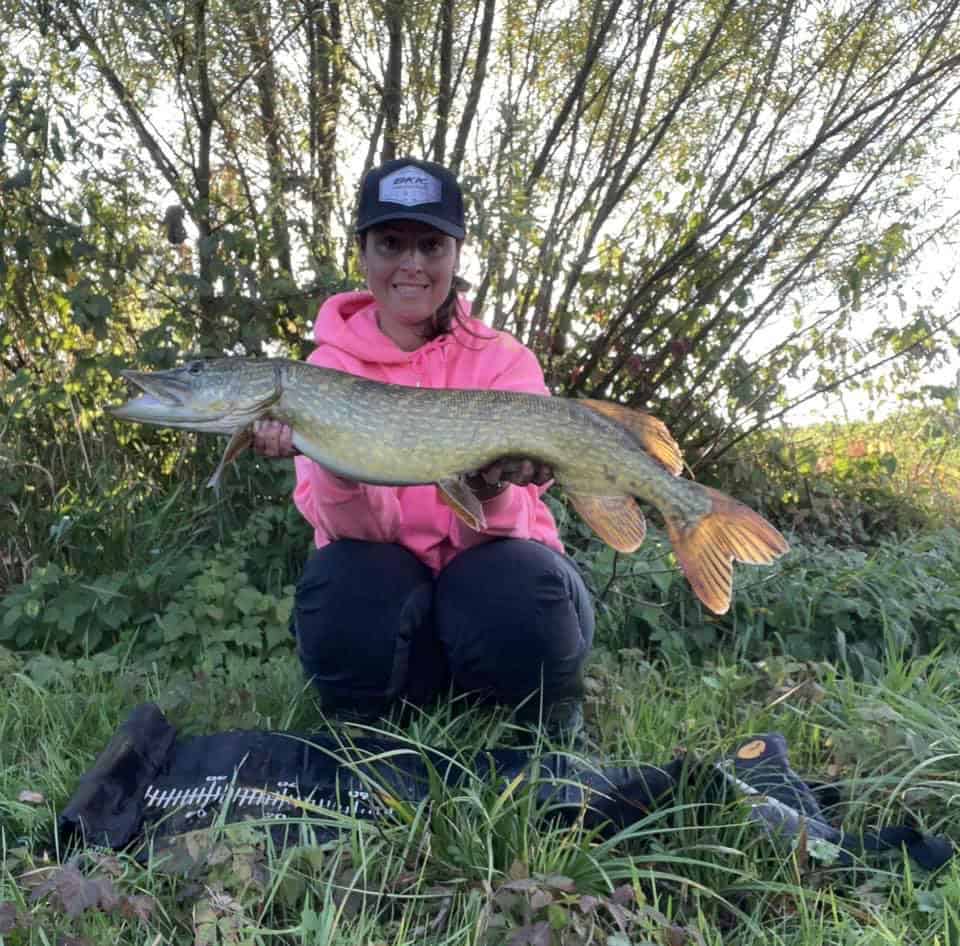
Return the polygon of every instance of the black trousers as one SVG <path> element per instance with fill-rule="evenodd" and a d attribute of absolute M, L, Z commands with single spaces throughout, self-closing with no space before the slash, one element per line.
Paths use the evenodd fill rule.
<path fill-rule="evenodd" d="M 520 714 L 535 719 L 541 708 L 582 695 L 582 669 L 593 640 L 594 614 L 587 590 L 576 567 L 564 556 L 534 541 L 501 539 L 465 551 L 436 576 L 409 551 L 398 545 L 341 539 L 312 553 L 297 586 L 292 623 L 302 667 L 318 688 L 324 711 L 374 719 L 399 699 L 423 706 L 449 689 L 508 706 L 525 705 Z"/>

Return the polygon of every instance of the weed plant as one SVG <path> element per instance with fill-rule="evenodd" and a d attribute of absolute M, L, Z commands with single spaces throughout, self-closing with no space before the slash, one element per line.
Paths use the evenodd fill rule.
<path fill-rule="evenodd" d="M 888 651 L 909 657 L 960 643 L 960 532 L 950 527 L 908 539 L 880 540 L 869 549 L 834 548 L 825 542 L 793 539 L 791 553 L 770 568 L 737 567 L 732 611 L 719 618 L 702 609 L 678 570 L 666 540 L 653 528 L 639 553 L 626 558 L 601 545 L 559 502 L 551 500 L 572 554 L 580 565 L 597 603 L 601 637 L 612 646 L 701 663 L 727 647 L 736 656 L 755 660 L 779 654 L 805 660 L 834 659 L 856 674 L 876 673 Z M 130 653 L 210 671 L 232 660 L 256 656 L 265 661 L 290 650 L 286 628 L 295 579 L 310 535 L 289 501 L 265 503 L 221 541 L 175 549 L 157 545 L 153 562 L 90 577 L 55 562 L 34 569 L 29 579 L 0 599 L 0 646 L 76 657 L 106 650 L 118 657 Z"/>
<path fill-rule="evenodd" d="M 835 548 L 825 542 L 791 536 L 791 551 L 771 568 L 736 567 L 731 612 L 718 617 L 705 610 L 694 597 L 675 564 L 666 539 L 654 528 L 640 551 L 626 558 L 599 544 L 579 522 L 564 522 L 568 536 L 574 536 L 572 549 L 592 588 L 603 638 L 618 647 L 700 663 L 712 660 L 719 649 L 752 660 L 783 654 L 802 660 L 832 659 L 858 675 L 877 673 L 888 652 L 905 656 L 928 653 L 940 646 L 955 650 L 960 646 L 960 532 L 951 527 L 905 539 L 879 540 L 871 549 Z"/>

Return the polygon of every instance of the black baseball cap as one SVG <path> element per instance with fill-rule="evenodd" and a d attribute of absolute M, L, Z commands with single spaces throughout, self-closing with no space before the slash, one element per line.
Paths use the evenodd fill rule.
<path fill-rule="evenodd" d="M 411 158 L 397 158 L 368 171 L 363 178 L 355 230 L 359 233 L 375 225 L 394 220 L 412 220 L 424 222 L 457 239 L 465 238 L 465 223 L 462 191 L 453 173 L 439 164 Z"/>

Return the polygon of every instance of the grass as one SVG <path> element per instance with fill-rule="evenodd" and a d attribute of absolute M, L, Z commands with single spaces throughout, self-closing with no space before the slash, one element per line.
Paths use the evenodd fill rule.
<path fill-rule="evenodd" d="M 171 873 L 158 856 L 142 865 L 131 854 L 75 853 L 78 874 L 54 874 L 59 841 L 52 831 L 55 813 L 132 705 L 157 700 L 183 734 L 239 727 L 314 729 L 322 726 L 310 692 L 303 688 L 294 660 L 234 665 L 224 680 L 165 674 L 155 667 L 115 666 L 99 658 L 68 662 L 39 657 L 25 661 L 1 651 L 6 686 L 0 697 L 0 922 L 0 943 L 6 944 L 397 944 L 747 944 L 960 944 L 960 868 L 953 864 L 931 878 L 909 863 L 875 863 L 851 873 L 762 835 L 735 805 L 695 819 L 686 805 L 652 816 L 611 841 L 537 817 L 539 803 L 525 785 L 500 786 L 469 779 L 456 788 L 435 787 L 430 805 L 406 806 L 390 825 L 342 821 L 340 840 L 277 852 L 246 823 L 192 840 L 186 869 Z M 844 809 L 845 825 L 874 827 L 910 818 L 925 830 L 960 837 L 960 661 L 942 654 L 909 662 L 890 660 L 876 678 L 856 681 L 830 665 L 775 659 L 762 663 L 650 664 L 635 650 L 597 651 L 589 676 L 588 723 L 604 757 L 629 761 L 666 762 L 680 746 L 706 757 L 729 749 L 742 736 L 775 729 L 787 735 L 795 770 L 838 782 L 852 800 Z M 461 757 L 512 737 L 504 715 L 442 706 L 390 731 L 412 743 L 450 747 Z M 72 917 L 67 911 L 83 878 L 102 877 L 104 887 L 86 889 L 91 906 Z"/>

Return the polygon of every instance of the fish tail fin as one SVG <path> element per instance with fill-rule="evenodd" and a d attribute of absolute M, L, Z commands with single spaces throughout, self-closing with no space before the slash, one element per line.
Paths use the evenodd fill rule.
<path fill-rule="evenodd" d="M 666 528 L 676 557 L 694 592 L 707 608 L 717 614 L 726 613 L 730 605 L 733 561 L 754 564 L 769 564 L 788 550 L 789 546 L 779 531 L 755 511 L 714 489 L 702 486 L 711 502 L 711 510 L 693 525 L 685 525 L 678 519 L 666 518 Z"/>

